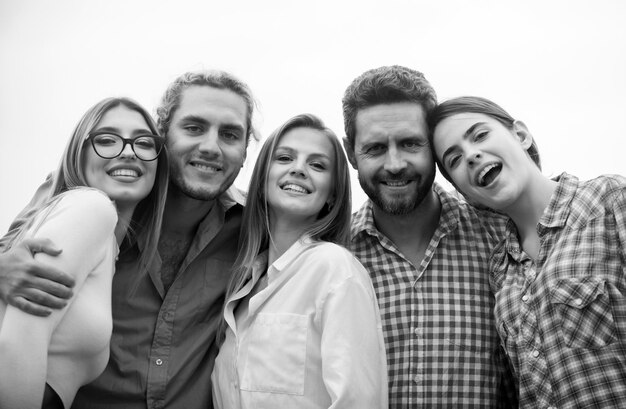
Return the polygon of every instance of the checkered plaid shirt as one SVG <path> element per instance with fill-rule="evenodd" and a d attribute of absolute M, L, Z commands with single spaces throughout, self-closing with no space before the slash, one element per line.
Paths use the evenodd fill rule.
<path fill-rule="evenodd" d="M 587 182 L 581 182 L 571 175 L 563 174 L 558 179 L 558 186 L 538 224 L 541 246 L 537 261 L 533 262 L 521 249 L 514 224 L 509 221 L 506 240 L 495 249 L 491 268 L 496 299 L 496 315 L 500 334 L 519 382 L 521 408 L 625 408 L 626 403 L 626 178 L 619 176 L 603 176 Z"/>
<path fill-rule="evenodd" d="M 420 266 L 413 266 L 389 239 L 376 229 L 373 218 L 371 201 L 367 202 L 353 217 L 351 250 L 369 272 L 377 294 L 383 325 L 388 362 L 389 402 L 391 408 L 486 408 L 511 407 L 504 397 L 506 387 L 512 386 L 506 360 L 502 354 L 493 315 L 494 299 L 489 287 L 488 262 L 489 255 L 496 242 L 482 229 L 475 210 L 435 185 L 434 189 L 442 204 L 440 223 L 430 242 Z"/>

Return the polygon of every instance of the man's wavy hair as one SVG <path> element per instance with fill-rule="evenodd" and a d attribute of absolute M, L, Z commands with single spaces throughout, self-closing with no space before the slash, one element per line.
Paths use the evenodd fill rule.
<path fill-rule="evenodd" d="M 358 111 L 375 105 L 405 102 L 412 102 L 421 105 L 426 116 L 437 105 L 437 97 L 433 88 L 421 72 L 398 65 L 392 66 L 385 66 L 369 70 L 353 80 L 346 90 L 342 102 L 345 132 L 351 148 L 353 148 L 356 134 L 356 118 Z"/>
<path fill-rule="evenodd" d="M 181 98 L 184 90 L 192 86 L 207 86 L 224 90 L 229 90 L 240 96 L 244 99 L 247 108 L 246 123 L 247 128 L 246 143 L 253 137 L 258 140 L 258 136 L 252 122 L 253 113 L 256 106 L 256 102 L 248 85 L 231 74 L 224 71 L 214 70 L 206 70 L 208 71 L 188 72 L 183 74 L 174 80 L 165 91 L 160 104 L 156 109 L 157 119 L 157 125 L 161 135 L 167 138 L 168 133 L 172 118 L 175 112 L 180 106 Z"/>

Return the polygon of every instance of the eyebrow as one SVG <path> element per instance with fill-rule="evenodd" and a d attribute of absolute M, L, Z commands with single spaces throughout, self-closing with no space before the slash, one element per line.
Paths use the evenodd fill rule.
<path fill-rule="evenodd" d="M 331 160 L 331 156 L 328 155 L 324 153 L 313 153 L 307 156 L 310 158 L 324 158 L 328 160 Z M 279 146 L 275 149 L 275 153 L 279 152 L 280 151 L 287 151 L 288 153 L 292 153 L 292 154 L 296 152 L 296 150 L 292 148 L 284 146 Z"/>
<path fill-rule="evenodd" d="M 119 128 L 107 126 L 108 127 L 102 127 L 96 128 L 90 133 L 101 132 L 110 132 L 116 134 L 122 133 L 121 132 Z M 152 135 L 153 134 L 152 130 L 150 130 L 148 126 L 147 129 L 143 129 L 137 128 L 132 131 L 132 135 L 142 135 L 147 133 Z"/>
<path fill-rule="evenodd" d="M 189 115 L 182 117 L 180 120 L 180 122 L 194 122 L 203 124 L 207 124 L 209 123 L 207 120 L 200 116 L 194 115 Z"/>
<path fill-rule="evenodd" d="M 179 122 L 193 122 L 198 123 L 204 125 L 209 125 L 212 123 L 201 116 L 191 114 L 181 118 Z M 245 134 L 245 127 L 239 124 L 235 123 L 228 123 L 220 125 L 219 129 L 235 130 Z"/>
<path fill-rule="evenodd" d="M 485 124 L 487 123 L 483 122 L 477 122 L 468 128 L 463 135 L 462 139 L 466 139 L 473 133 L 476 128 Z M 448 154 L 449 154 L 456 149 L 456 145 L 453 145 L 444 152 L 441 159 L 445 159 Z"/>

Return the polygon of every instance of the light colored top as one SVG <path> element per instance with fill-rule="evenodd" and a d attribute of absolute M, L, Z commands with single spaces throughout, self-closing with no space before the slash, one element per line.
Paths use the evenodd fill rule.
<path fill-rule="evenodd" d="M 79 387 L 95 379 L 105 368 L 109 355 L 109 344 L 112 328 L 111 305 L 111 286 L 115 259 L 118 249 L 114 234 L 117 218 L 116 208 L 105 194 L 94 189 L 80 188 L 64 193 L 52 204 L 40 212 L 22 238 L 40 237 L 47 238 L 64 251 L 55 258 L 41 253 L 35 255 L 36 260 L 49 264 L 73 276 L 76 282 L 74 294 L 67 307 L 57 310 L 47 317 L 36 317 L 0 301 L 0 409 L 15 409 L 40 408 L 46 382 L 52 387 L 60 397 L 65 407 L 69 408 Z"/>
<path fill-rule="evenodd" d="M 138 244 L 127 248 L 119 255 L 113 280 L 112 303 L 114 329 L 111 339 L 110 359 L 103 373 L 94 381 L 80 388 L 73 403 L 72 409 L 109 409 L 113 407 L 128 409 L 160 409 L 167 408 L 208 409 L 212 407 L 210 378 L 217 349 L 214 342 L 231 268 L 236 257 L 244 198 L 235 186 L 231 186 L 219 199 L 199 225 L 192 243 L 169 290 L 165 291 L 161 279 L 161 259 L 157 253 L 148 266 L 140 266 L 140 258 L 145 238 L 141 233 L 137 239 Z M 12 223 L 9 233 L 0 240 L 0 251 L 34 210 L 46 199 L 52 183 L 51 176 L 39 189 L 29 204 Z"/>
<path fill-rule="evenodd" d="M 558 184 L 537 225 L 541 246 L 537 259 L 533 260 L 522 249 L 514 223 L 509 221 L 505 240 L 495 248 L 491 263 L 496 301 L 495 314 L 502 342 L 509 356 L 519 384 L 520 408 L 626 408 L 626 178 L 618 175 L 604 175 L 588 181 L 582 181 L 564 172 L 556 179 Z"/>
<path fill-rule="evenodd" d="M 233 409 L 240 408 L 387 408 L 387 374 L 383 335 L 375 293 L 366 271 L 346 249 L 334 244 L 301 239 L 293 245 L 267 269 L 267 252 L 258 257 L 253 270 L 252 279 L 239 291 L 227 300 L 224 314 L 228 327 L 225 340 L 216 359 L 212 377 L 215 408 Z"/>

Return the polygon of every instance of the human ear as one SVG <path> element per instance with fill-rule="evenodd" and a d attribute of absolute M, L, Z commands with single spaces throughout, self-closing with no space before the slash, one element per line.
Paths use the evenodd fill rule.
<path fill-rule="evenodd" d="M 348 160 L 352 167 L 356 170 L 358 170 L 357 165 L 356 158 L 354 153 L 354 149 L 352 145 L 347 137 L 344 137 L 342 140 L 345 152 L 346 152 Z"/>
<path fill-rule="evenodd" d="M 524 150 L 528 150 L 532 146 L 533 140 L 532 134 L 529 131 L 526 125 L 521 121 L 515 120 L 513 124 L 513 132 L 520 142 Z"/>

